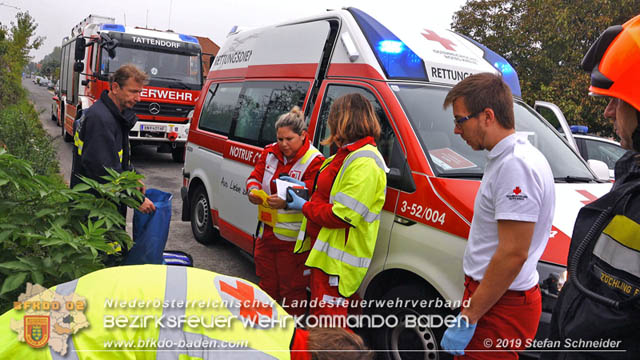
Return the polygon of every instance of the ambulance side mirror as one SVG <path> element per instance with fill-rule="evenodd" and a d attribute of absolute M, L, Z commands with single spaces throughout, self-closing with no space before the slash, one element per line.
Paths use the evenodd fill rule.
<path fill-rule="evenodd" d="M 397 141 L 394 141 L 392 149 L 391 158 L 389 161 L 390 170 L 387 174 L 387 186 L 404 191 L 405 192 L 412 193 L 416 191 L 416 187 L 408 162 Z"/>
<path fill-rule="evenodd" d="M 595 173 L 599 180 L 609 180 L 610 178 L 609 170 L 607 164 L 602 161 L 593 159 L 588 159 L 588 163 L 593 172 Z"/>

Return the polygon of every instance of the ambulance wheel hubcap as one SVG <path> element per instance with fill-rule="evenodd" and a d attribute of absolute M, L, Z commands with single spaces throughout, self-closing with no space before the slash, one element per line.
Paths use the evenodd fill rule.
<path fill-rule="evenodd" d="M 196 205 L 196 209 L 195 213 L 196 217 L 195 221 L 198 229 L 203 232 L 205 231 L 205 227 L 208 220 L 208 215 L 209 207 L 204 195 L 201 195 L 197 200 Z"/>
<path fill-rule="evenodd" d="M 391 342 L 392 356 L 394 360 L 421 359 L 426 359 L 431 360 L 438 359 L 438 346 L 436 337 L 430 328 L 426 327 L 408 327 L 403 317 L 396 328 L 392 329 L 391 338 Z"/>

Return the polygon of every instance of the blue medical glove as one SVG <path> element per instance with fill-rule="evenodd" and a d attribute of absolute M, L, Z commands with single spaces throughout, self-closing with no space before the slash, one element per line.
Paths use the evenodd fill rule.
<path fill-rule="evenodd" d="M 302 181 L 295 179 L 289 176 L 282 176 L 278 178 L 281 180 L 282 180 L 297 184 L 298 185 L 300 185 L 306 187 L 306 184 Z"/>
<path fill-rule="evenodd" d="M 466 320 L 459 315 L 458 314 L 455 324 L 447 329 L 444 334 L 440 344 L 442 348 L 450 354 L 460 356 L 464 355 L 464 351 L 474 335 L 477 324 L 468 324 Z"/>
<path fill-rule="evenodd" d="M 295 194 L 292 189 L 287 189 L 288 194 L 291 196 L 292 200 L 291 202 L 287 202 L 287 209 L 296 210 L 301 210 L 303 206 L 307 201 Z"/>

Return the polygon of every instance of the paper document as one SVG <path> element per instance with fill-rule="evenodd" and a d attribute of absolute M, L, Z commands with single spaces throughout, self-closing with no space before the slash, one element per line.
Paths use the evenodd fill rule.
<path fill-rule="evenodd" d="M 277 193 L 278 197 L 284 200 L 286 200 L 286 191 L 288 187 L 304 187 L 300 185 L 295 183 L 282 180 L 278 179 L 276 179 Z"/>

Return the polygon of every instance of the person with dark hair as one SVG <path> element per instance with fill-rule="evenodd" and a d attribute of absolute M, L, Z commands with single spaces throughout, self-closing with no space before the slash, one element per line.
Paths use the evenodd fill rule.
<path fill-rule="evenodd" d="M 372 354 L 358 335 L 341 328 L 298 328 L 289 314 L 256 285 L 243 279 L 191 267 L 159 265 L 138 265 L 101 269 L 50 289 L 34 286 L 14 304 L 14 308 L 0 315 L 0 359 L 109 359 L 270 359 L 293 360 L 371 360 Z M 30 327 L 24 325 L 31 318 L 38 318 L 39 322 Z M 33 307 L 26 304 L 51 305 Z"/>
<path fill-rule="evenodd" d="M 310 252 L 305 265 L 311 268 L 311 304 L 319 304 L 309 308 L 312 315 L 330 315 L 347 316 L 348 299 L 355 295 L 368 269 L 375 247 L 380 220 L 380 214 L 385 200 L 387 167 L 374 142 L 380 135 L 381 127 L 371 104 L 362 94 L 352 93 L 337 98 L 331 106 L 328 118 L 330 136 L 322 142 L 326 145 L 335 145 L 338 149 L 336 154 L 330 157 L 323 163 L 315 185 L 315 191 L 308 202 L 290 191 L 292 200 L 287 204 L 289 208 L 302 210 L 304 218 L 295 248 L 296 253 Z"/>
<path fill-rule="evenodd" d="M 99 100 L 86 110 L 82 111 L 82 115 L 74 123 L 74 148 L 70 188 L 82 182 L 78 176 L 83 176 L 101 183 L 107 182 L 100 177 L 108 174 L 105 168 L 110 168 L 118 172 L 134 170 L 130 160 L 129 130 L 134 126 L 137 120 L 135 113 L 131 110 L 136 103 L 140 101 L 140 93 L 147 79 L 147 75 L 133 65 L 123 65 L 110 76 L 110 90 L 103 91 Z M 155 211 L 154 203 L 146 197 L 138 209 L 145 214 Z M 121 205 L 118 209 L 122 215 L 126 217 L 127 206 Z"/>
<path fill-rule="evenodd" d="M 475 150 L 488 150 L 486 167 L 475 199 L 472 223 L 463 259 L 465 277 L 464 304 L 456 322 L 445 331 L 441 344 L 446 351 L 470 359 L 518 359 L 518 353 L 535 337 L 541 313 L 541 298 L 536 267 L 549 239 L 555 204 L 554 178 L 546 157 L 523 136 L 516 135 L 512 95 L 508 86 L 498 74 L 482 73 L 469 76 L 454 86 L 445 98 L 444 107 L 452 105 L 455 125 L 454 132 L 459 135 Z"/>
<path fill-rule="evenodd" d="M 610 192 L 582 208 L 575 223 L 567 262 L 569 277 L 562 288 L 554 307 L 549 332 L 549 339 L 561 353 L 548 351 L 542 354 L 544 359 L 640 359 L 640 251 L 640 90 L 640 14 L 621 25 L 612 26 L 605 30 L 591 47 L 582 61 L 582 69 L 591 74 L 590 95 L 609 97 L 609 102 L 604 111 L 604 116 L 612 121 L 622 147 L 628 150 L 615 164 L 615 182 Z"/>
<path fill-rule="evenodd" d="M 246 183 L 249 201 L 256 205 L 263 205 L 263 200 L 251 190 L 264 190 L 269 197 L 266 200 L 268 207 L 275 210 L 275 221 L 269 221 L 271 215 L 262 214 L 264 208 L 259 206 L 260 235 L 256 242 L 254 254 L 257 275 L 260 279 L 259 286 L 280 303 L 290 303 L 289 312 L 295 315 L 302 315 L 306 312 L 307 288 L 309 284 L 309 271 L 305 268 L 306 254 L 294 254 L 293 250 L 303 217 L 299 210 L 286 209 L 286 201 L 277 195 L 276 178 L 300 184 L 308 189 L 312 188 L 313 182 L 324 159 L 322 155 L 310 142 L 307 133 L 307 127 L 302 111 L 296 106 L 289 112 L 281 115 L 275 123 L 277 142 L 266 146 Z"/>

